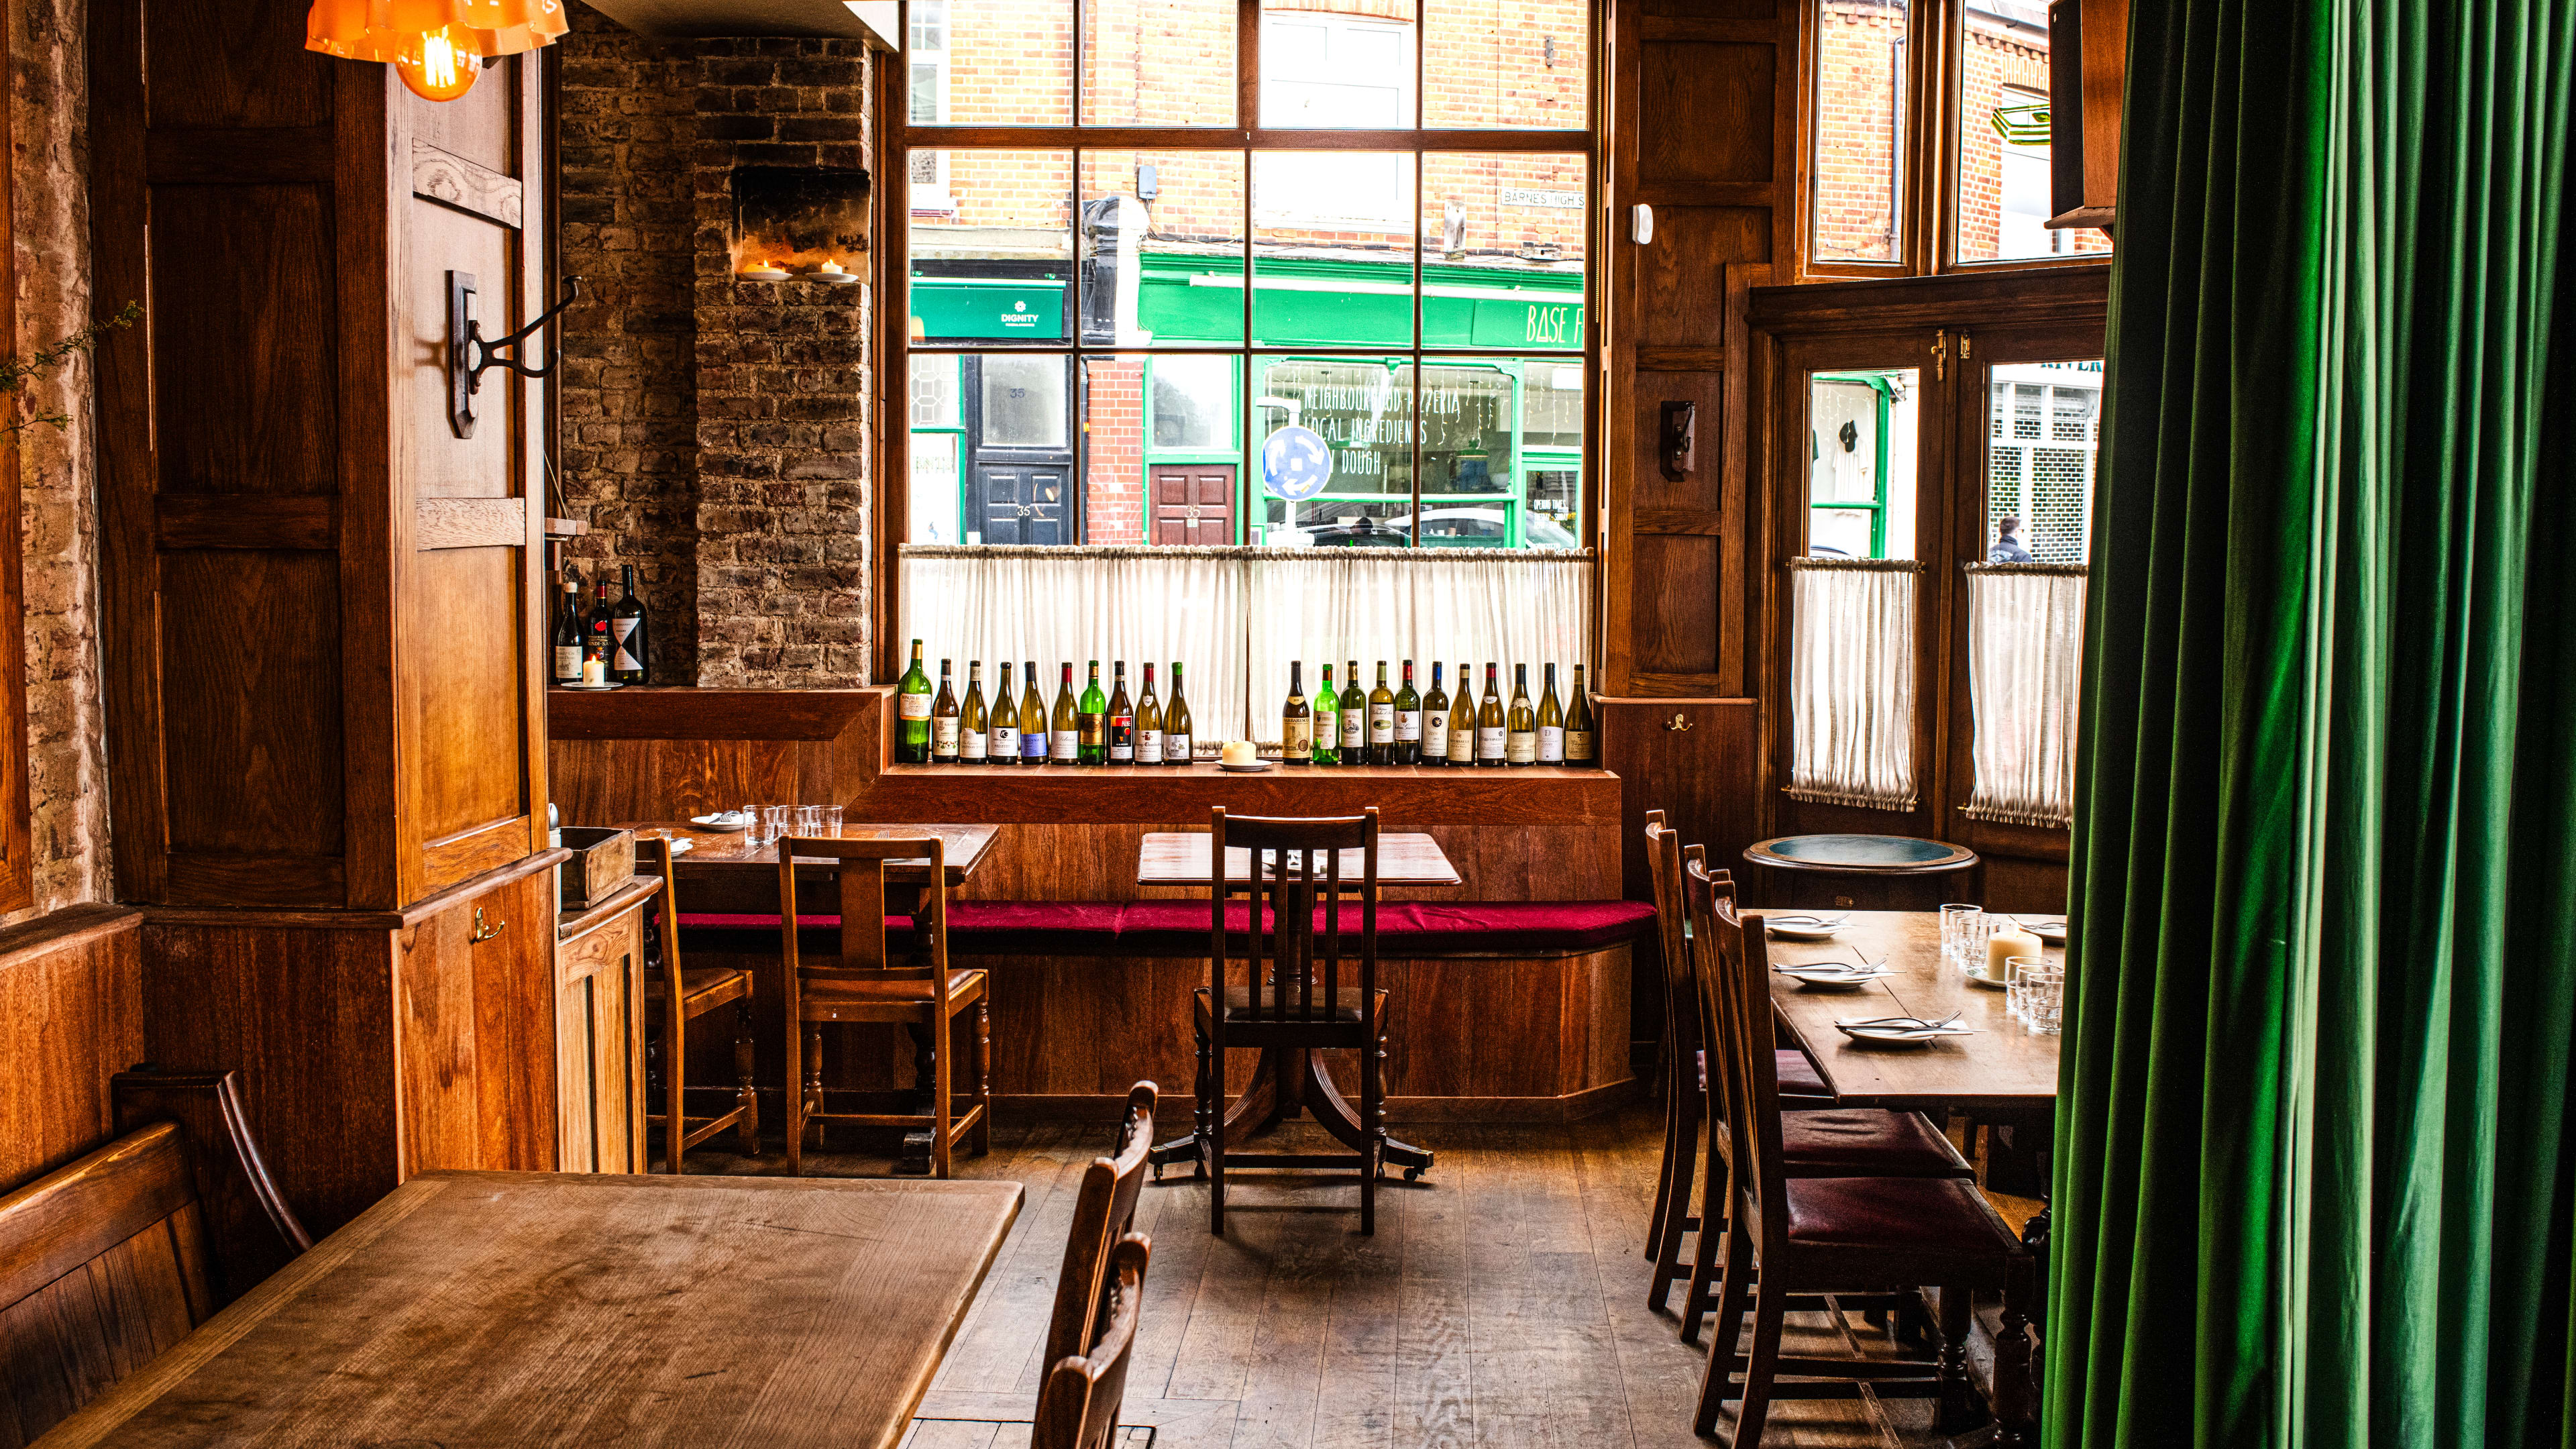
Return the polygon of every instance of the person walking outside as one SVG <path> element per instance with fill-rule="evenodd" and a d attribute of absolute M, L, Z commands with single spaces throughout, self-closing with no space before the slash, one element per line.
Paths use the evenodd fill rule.
<path fill-rule="evenodd" d="M 1997 526 L 1998 537 L 1988 554 L 1988 563 L 2036 563 L 2035 556 L 2026 548 L 2019 537 L 2022 521 L 2016 516 L 2007 515 L 2000 520 Z"/>

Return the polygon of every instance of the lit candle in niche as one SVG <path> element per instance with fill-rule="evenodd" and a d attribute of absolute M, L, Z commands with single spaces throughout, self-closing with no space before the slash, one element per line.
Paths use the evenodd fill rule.
<path fill-rule="evenodd" d="M 839 275 L 843 273 L 844 269 L 837 260 L 826 260 L 819 269 L 822 274 L 829 275 Z"/>

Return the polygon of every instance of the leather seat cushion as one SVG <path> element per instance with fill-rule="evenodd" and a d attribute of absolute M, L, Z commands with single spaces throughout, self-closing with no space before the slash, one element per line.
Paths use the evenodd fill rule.
<path fill-rule="evenodd" d="M 1791 1112 L 1782 1115 L 1784 1161 L 1793 1176 L 1815 1177 L 1842 1176 L 1936 1177 L 1967 1175 L 1968 1168 L 1944 1137 L 1919 1113 L 1866 1109 L 1839 1108 L 1827 1110 Z"/>
<path fill-rule="evenodd" d="M 1913 1259 L 1989 1263 L 2017 1248 L 2017 1242 L 1972 1184 L 1956 1178 L 1797 1178 L 1786 1183 L 1789 1240 L 1792 1247 L 1824 1253 L 1901 1254 Z"/>

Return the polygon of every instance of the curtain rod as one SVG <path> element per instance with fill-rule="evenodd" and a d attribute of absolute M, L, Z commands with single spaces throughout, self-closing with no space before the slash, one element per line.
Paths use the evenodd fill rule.
<path fill-rule="evenodd" d="M 1926 566 L 1921 561 L 1906 559 L 1873 559 L 1800 556 L 1782 560 L 1782 567 L 1799 570 L 1907 573 L 1922 573 Z"/>
<path fill-rule="evenodd" d="M 1266 547 L 1243 546 L 1009 545 L 903 544 L 898 549 L 898 559 L 1030 559 L 1060 561 L 1188 560 L 1315 561 L 1342 559 L 1371 562 L 1402 560 L 1460 563 L 1555 564 L 1594 562 L 1596 551 L 1426 547 L 1422 548 Z"/>
<path fill-rule="evenodd" d="M 2089 578 L 2089 565 L 2033 562 L 2029 563 L 2002 563 L 1977 560 L 1961 562 L 1961 572 L 1973 575 L 2066 577 Z"/>

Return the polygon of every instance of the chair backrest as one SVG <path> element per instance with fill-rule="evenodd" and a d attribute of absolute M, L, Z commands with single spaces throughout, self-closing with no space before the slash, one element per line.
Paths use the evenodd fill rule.
<path fill-rule="evenodd" d="M 783 838 L 777 843 L 784 985 L 793 1011 L 798 980 L 927 980 L 944 1021 L 948 992 L 945 884 L 923 890 L 921 907 L 915 917 L 915 949 L 908 965 L 890 961 L 885 924 L 888 862 L 925 859 L 933 882 L 945 881 L 944 841 L 936 836 L 893 838 Z M 798 858 L 837 860 L 841 955 L 830 965 L 809 964 L 800 957 L 795 863 Z"/>
<path fill-rule="evenodd" d="M 1079 1188 L 1041 1362 L 1048 1364 L 1087 1352 L 1094 1336 L 1097 1315 L 1105 1301 L 1111 1249 L 1131 1228 L 1151 1147 L 1159 1088 L 1151 1081 L 1137 1083 L 1131 1090 L 1115 1154 L 1096 1158 L 1088 1165 Z"/>
<path fill-rule="evenodd" d="M 635 842 L 638 867 L 648 867 L 660 877 L 660 887 L 655 898 L 659 920 L 649 924 L 654 952 L 668 1002 L 676 1004 L 683 999 L 681 984 L 681 948 L 679 943 L 676 872 L 667 839 L 639 837 Z"/>
<path fill-rule="evenodd" d="M 1740 916 L 1730 890 L 1721 891 L 1701 861 L 1684 862 L 1684 891 L 1698 950 L 1704 1007 L 1713 1026 L 1709 1065 L 1713 1097 L 1723 1073 L 1725 1102 L 1709 1115 L 1711 1152 L 1721 1151 L 1720 1128 L 1735 1206 L 1758 1245 L 1777 1241 L 1785 1231 L 1787 1208 L 1773 1013 L 1769 992 L 1766 935 L 1760 918 Z"/>
<path fill-rule="evenodd" d="M 1104 1309 L 1095 1338 L 1083 1354 L 1064 1357 L 1050 1364 L 1041 1385 L 1031 1439 L 1032 1449 L 1102 1449 L 1112 1443 L 1140 1315 L 1142 1286 L 1150 1255 L 1150 1241 L 1140 1234 L 1129 1233 L 1117 1243 L 1110 1257 Z"/>
<path fill-rule="evenodd" d="M 1678 833 L 1666 827 L 1662 810 L 1647 811 L 1644 833 L 1657 921 L 1671 1049 L 1685 1068 L 1692 1054 L 1701 1049 L 1704 1036 L 1688 933 L 1685 929 L 1681 879 L 1681 848 Z"/>
<path fill-rule="evenodd" d="M 59 1170 L 0 1197 L 0 1389 L 0 1444 L 30 1441 L 195 1328 L 275 1267 L 310 1246 L 310 1238 L 279 1197 L 247 1132 L 232 1073 L 173 1075 L 130 1071 L 112 1079 L 121 1123 L 148 1112 L 162 1114 Z M 272 1242 L 240 1246 L 225 1226 L 248 1216 Z"/>
<path fill-rule="evenodd" d="M 1331 1020 L 1343 985 L 1343 898 L 1355 897 L 1358 917 L 1356 980 L 1363 1022 L 1373 1020 L 1376 982 L 1379 816 L 1375 806 L 1353 817 L 1302 819 L 1229 816 L 1221 805 L 1211 812 L 1211 999 L 1221 1019 L 1230 949 L 1227 930 L 1228 854 L 1232 849 L 1247 849 L 1250 901 L 1247 921 L 1250 1015 L 1255 1020 L 1294 1022 Z M 1344 851 L 1361 852 L 1357 879 L 1345 872 Z"/>

